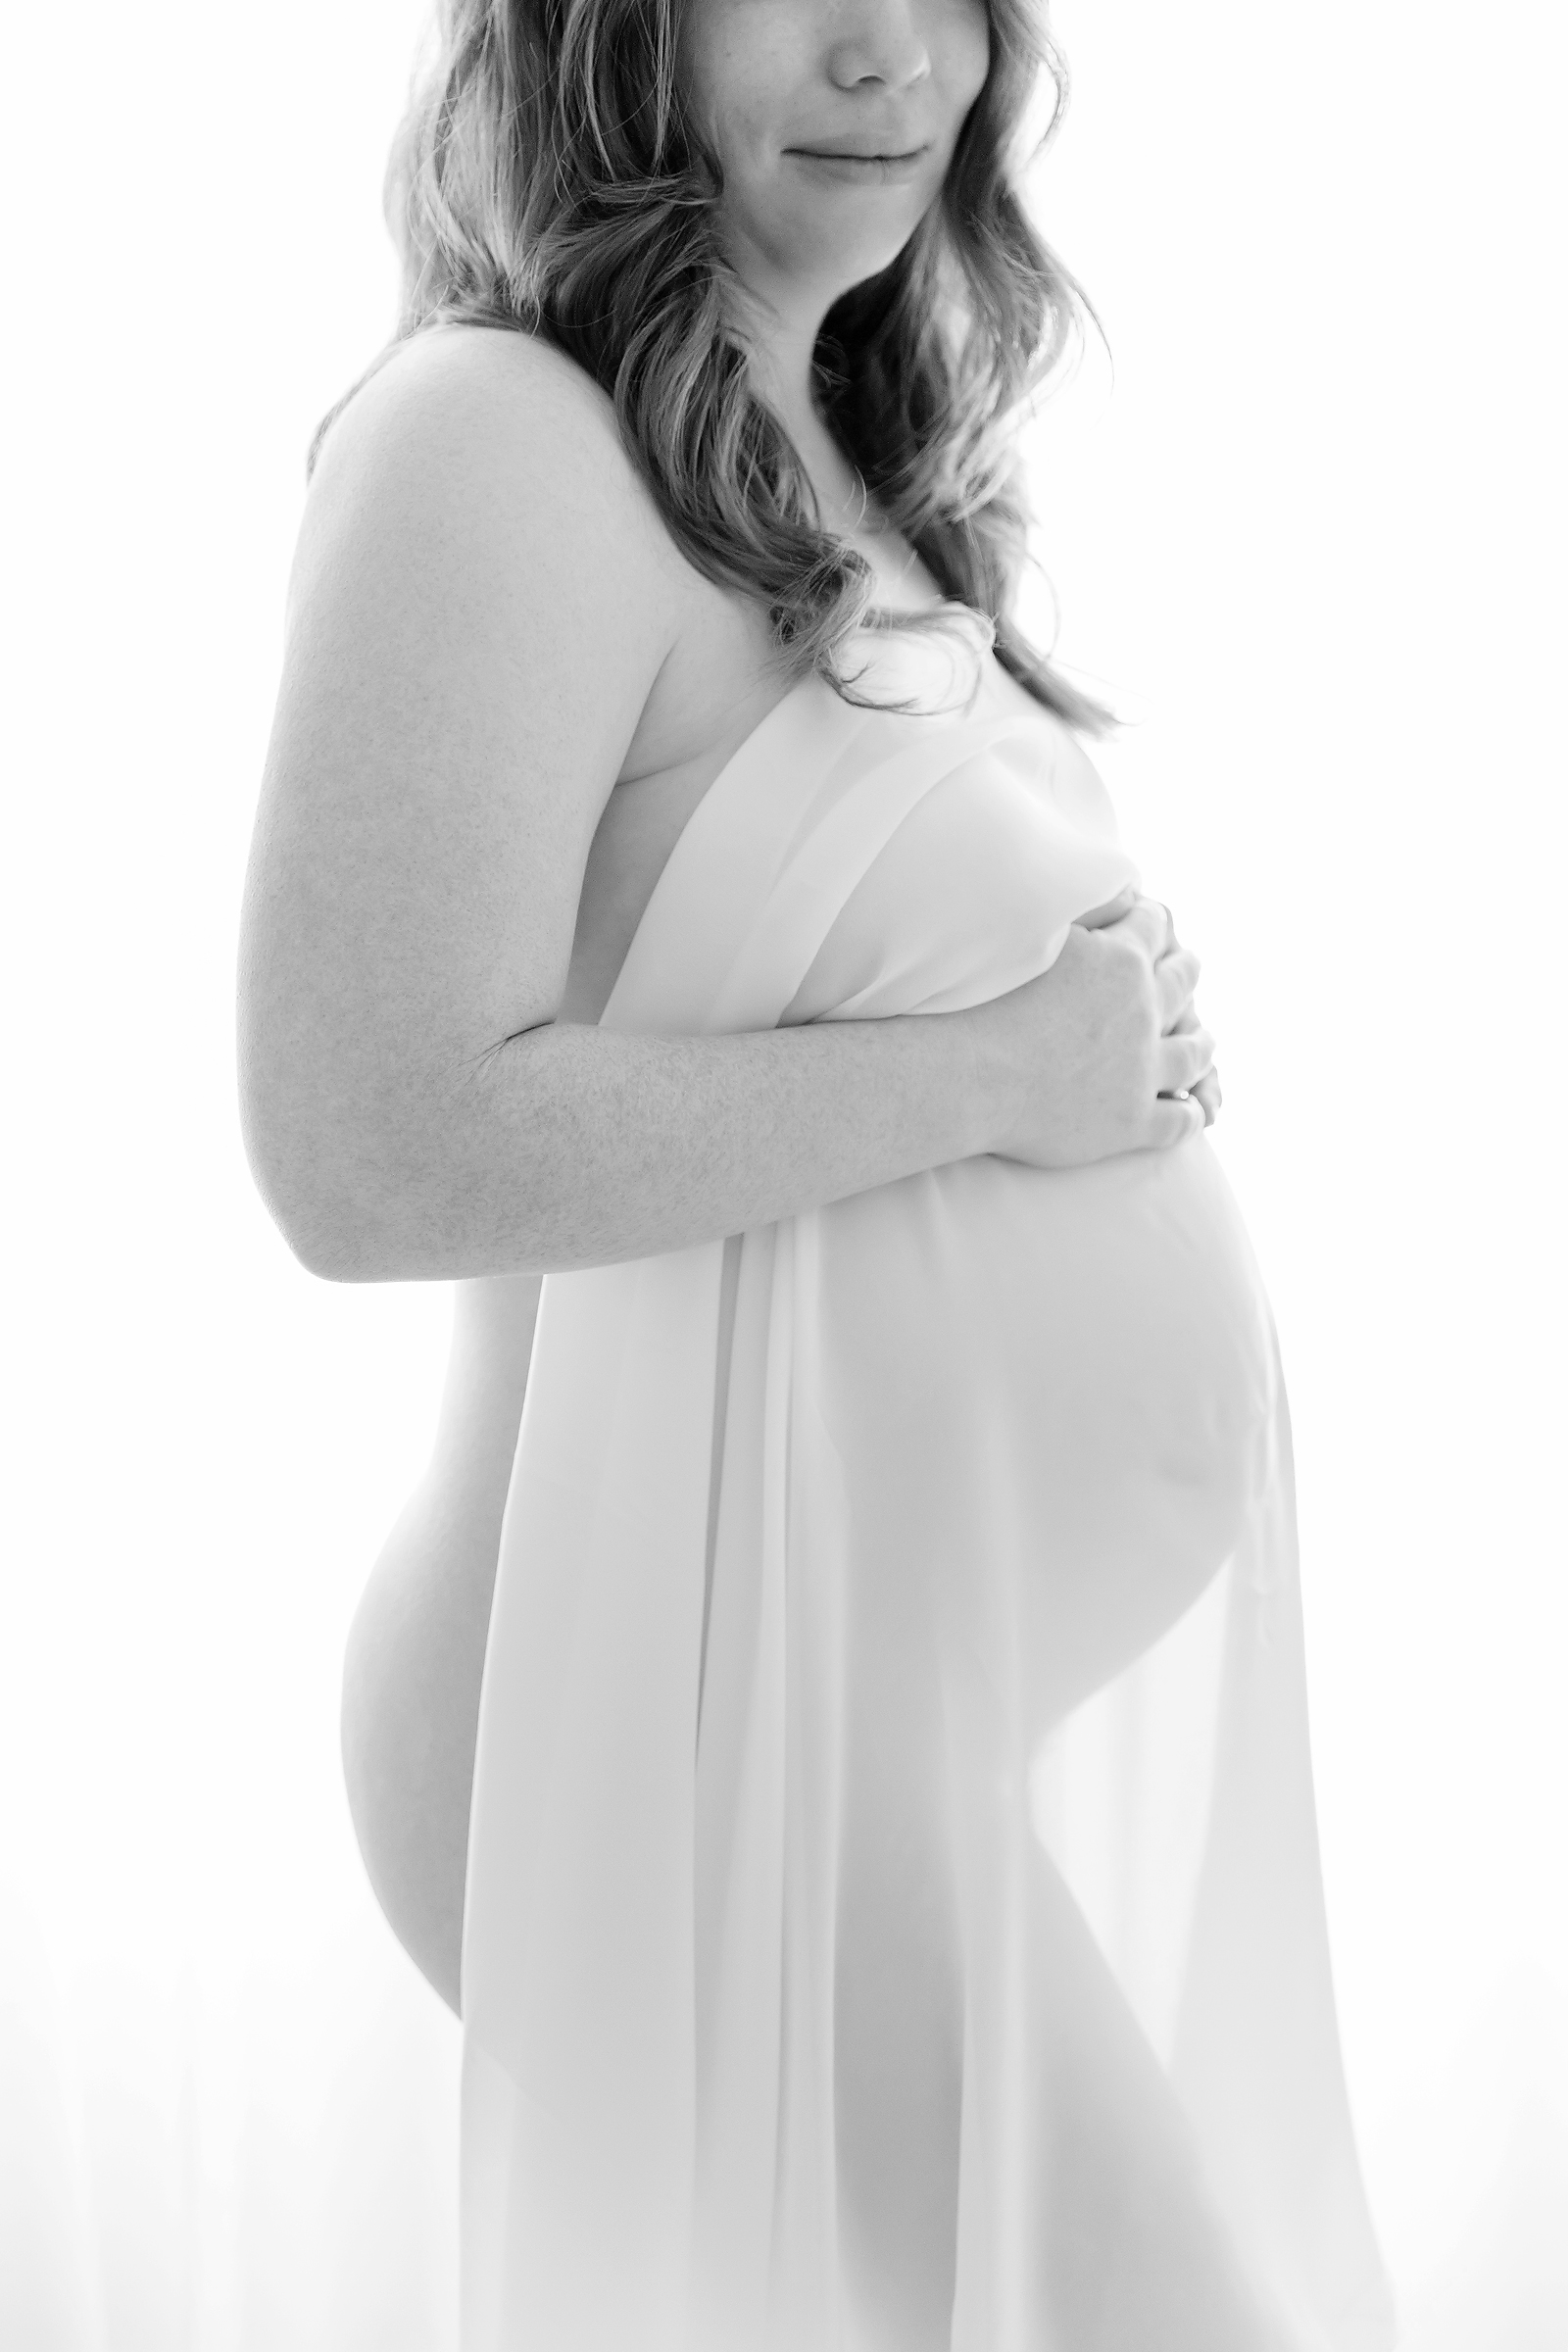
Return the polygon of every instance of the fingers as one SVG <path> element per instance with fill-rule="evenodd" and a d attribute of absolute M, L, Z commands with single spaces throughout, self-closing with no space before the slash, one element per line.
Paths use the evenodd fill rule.
<path fill-rule="evenodd" d="M 1189 1091 L 1192 1099 L 1199 1102 L 1203 1108 L 1205 1124 L 1212 1126 L 1222 1105 L 1223 1098 L 1217 1072 L 1211 1067 Z"/>
<path fill-rule="evenodd" d="M 1155 1064 L 1158 1094 L 1192 1093 L 1212 1068 L 1214 1056 L 1214 1039 L 1200 1024 L 1161 1037 L 1156 1048 Z"/>
<path fill-rule="evenodd" d="M 1139 895 L 1129 913 L 1121 918 L 1120 928 L 1138 940 L 1152 963 L 1156 963 L 1173 947 L 1174 935 L 1169 909 L 1159 903 Z"/>
<path fill-rule="evenodd" d="M 1210 1061 L 1208 1068 L 1184 1090 L 1203 1107 L 1205 1125 L 1213 1125 L 1223 1102 L 1223 1095 L 1217 1072 Z M 1168 1036 L 1192 1036 L 1198 1034 L 1200 1023 L 1195 1004 L 1190 1000 L 1164 1034 Z"/>
<path fill-rule="evenodd" d="M 1183 1025 L 1183 1017 L 1188 1010 L 1200 973 L 1200 959 L 1190 949 L 1177 947 L 1160 956 L 1155 964 L 1153 973 L 1159 1005 L 1161 1031 L 1166 1034 Z"/>
<path fill-rule="evenodd" d="M 1159 1098 L 1153 1105 L 1151 1125 L 1150 1144 L 1152 1148 L 1162 1149 L 1181 1143 L 1202 1132 L 1206 1122 L 1203 1105 L 1195 1095 L 1178 1099 Z"/>

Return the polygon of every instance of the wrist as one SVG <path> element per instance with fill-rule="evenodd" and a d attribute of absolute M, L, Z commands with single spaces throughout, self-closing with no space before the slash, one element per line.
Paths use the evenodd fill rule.
<path fill-rule="evenodd" d="M 1018 1074 L 1007 1055 L 993 1003 L 987 1003 L 935 1017 L 954 1025 L 959 1108 L 958 1121 L 963 1143 L 959 1156 L 976 1156 L 996 1152 L 1017 1115 Z"/>

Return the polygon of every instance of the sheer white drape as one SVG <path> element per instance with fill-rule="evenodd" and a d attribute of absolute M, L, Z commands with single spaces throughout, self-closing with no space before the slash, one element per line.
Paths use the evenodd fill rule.
<path fill-rule="evenodd" d="M 480 1714 L 464 1934 L 462 2352 L 542 2342 L 585 2352 L 844 2352 L 939 2342 L 953 2352 L 1086 2352 L 1158 2341 L 1162 2352 L 1387 2352 L 1395 2328 L 1353 2151 L 1337 2037 L 1311 1797 L 1289 1423 L 1265 1292 L 1217 1157 L 1206 1139 L 1054 1177 L 990 1158 L 928 1172 L 728 1242 L 546 1281 L 505 1523 Z M 637 928 L 603 1021 L 655 1033 L 959 1008 L 1049 967 L 1071 923 L 1135 876 L 1084 754 L 986 658 L 960 710 L 939 646 L 897 640 L 871 655 L 879 693 L 927 695 L 944 715 L 851 711 L 816 679 L 798 685 L 737 752 L 683 830 Z"/>
<path fill-rule="evenodd" d="M 1223 1152 L 1266 1270 L 1287 1353 L 1298 1443 L 1318 1796 L 1346 2055 L 1374 2204 L 1421 2352 L 1530 2352 L 1568 2334 L 1560 2216 L 1568 2172 L 1568 1895 L 1564 1895 L 1560 1323 L 1561 786 L 1561 327 L 1552 300 L 1562 24 L 1518 0 L 1475 17 L 1377 0 L 1335 29 L 1227 0 L 1203 14 L 1063 0 L 1056 17 L 1078 77 L 1073 122 L 1042 181 L 1054 237 L 1102 308 L 1118 360 L 1114 402 L 1095 363 L 1039 438 L 1043 504 L 1070 659 L 1141 690 L 1150 721 L 1102 763 L 1142 866 L 1207 959 L 1202 1004 L 1224 1047 Z M 329 1291 L 293 1267 L 250 1192 L 234 1129 L 228 1009 L 237 893 L 275 671 L 281 594 L 309 428 L 378 341 L 391 302 L 375 190 L 419 11 L 290 1 L 243 19 L 176 4 L 151 15 L 87 6 L 63 66 L 54 20 L 34 15 L 11 53 L 22 109 L 4 154 L 27 292 L 12 302 L 6 651 L 16 667 L 6 958 L 11 1446 L 0 1676 L 0 2340 L 31 2352 L 258 2352 L 329 2345 L 447 2352 L 455 2263 L 457 2030 L 391 1944 L 358 1871 L 335 1764 L 336 1664 L 361 1580 L 424 1453 L 445 1334 L 439 1293 Z"/>

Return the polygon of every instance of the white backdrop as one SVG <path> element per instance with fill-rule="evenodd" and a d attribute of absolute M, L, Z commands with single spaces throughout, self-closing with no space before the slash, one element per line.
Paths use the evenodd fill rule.
<path fill-rule="evenodd" d="M 1060 650 L 1144 714 L 1102 760 L 1146 873 L 1201 953 L 1228 1098 L 1219 1135 L 1275 1296 L 1297 1415 L 1321 1820 L 1348 2064 L 1374 2197 L 1419 2352 L 1545 2352 L 1567 2340 L 1568 1935 L 1560 1358 L 1563 365 L 1551 156 L 1568 45 L 1558 12 L 1370 0 L 1336 25 L 1236 0 L 1179 13 L 1145 0 L 1061 0 L 1076 101 L 1038 188 L 1049 230 L 1097 300 L 1116 364 L 1093 356 L 1035 436 L 1046 558 L 1066 613 Z M 23 35 L 6 159 L 13 231 L 5 649 L 13 663 L 6 995 L 12 1410 L 0 1707 L 0 2342 L 24 2352 L 452 2352 L 458 2030 L 381 1926 L 355 1853 L 335 1755 L 337 1663 L 363 1577 L 428 1446 L 449 1305 L 441 1288 L 332 1289 L 296 1267 L 250 1191 L 234 1119 L 230 1001 L 238 894 L 278 658 L 282 591 L 312 425 L 384 338 L 394 295 L 378 182 L 421 12 L 411 0 L 138 13 L 86 4 Z"/>

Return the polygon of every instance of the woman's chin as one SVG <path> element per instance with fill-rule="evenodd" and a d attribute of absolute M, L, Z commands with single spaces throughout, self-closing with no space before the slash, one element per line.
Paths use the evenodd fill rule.
<path fill-rule="evenodd" d="M 818 291 L 832 288 L 832 298 L 888 269 L 907 243 L 932 202 L 932 192 L 915 182 L 888 183 L 857 178 L 808 177 L 804 171 L 790 180 L 781 175 L 749 194 L 751 200 L 736 210 L 735 257 L 739 263 L 748 248 L 763 261 L 768 277 Z"/>
<path fill-rule="evenodd" d="M 851 192 L 840 205 L 824 205 L 817 218 L 802 225 L 802 233 L 787 240 L 774 232 L 772 239 L 775 282 L 782 280 L 805 291 L 825 310 L 849 291 L 887 270 L 906 244 L 918 223 L 919 215 L 888 220 L 885 207 L 880 220 L 863 218 L 870 206 Z"/>

